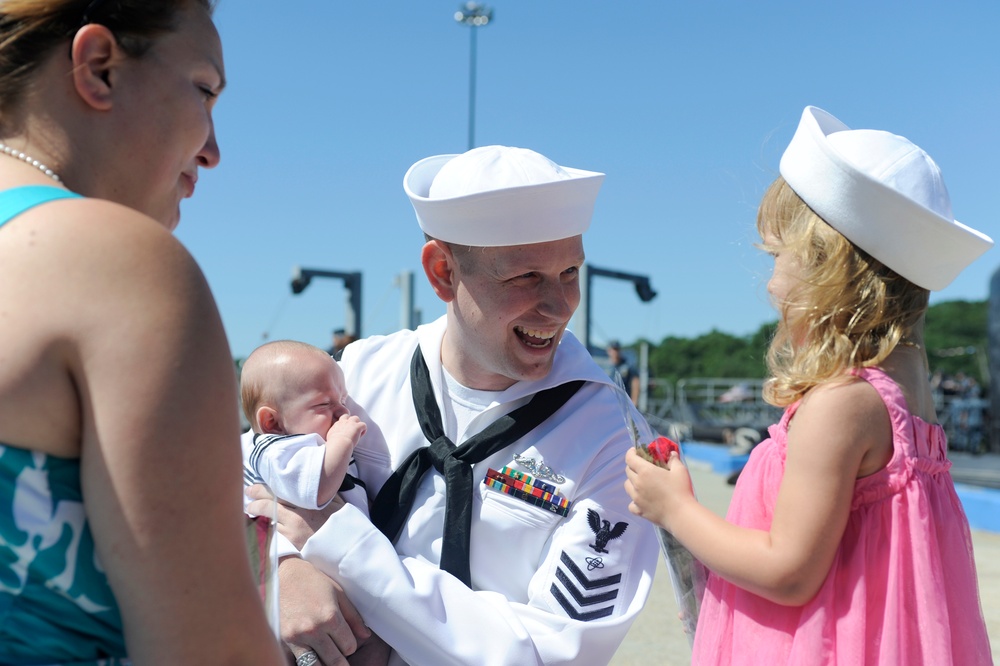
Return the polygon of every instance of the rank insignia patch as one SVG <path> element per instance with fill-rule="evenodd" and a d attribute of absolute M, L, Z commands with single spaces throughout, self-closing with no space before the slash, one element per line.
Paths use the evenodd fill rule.
<path fill-rule="evenodd" d="M 609 553 L 606 549 L 608 542 L 623 536 L 629 524 L 625 522 L 617 522 L 612 528 L 609 520 L 602 520 L 599 514 L 594 509 L 588 509 L 587 514 L 588 523 L 595 536 L 595 542 L 589 546 L 598 553 Z"/>
<path fill-rule="evenodd" d="M 591 577 L 563 550 L 556 572 L 556 582 L 551 583 L 550 592 L 556 601 L 571 618 L 582 621 L 590 621 L 610 616 L 614 610 L 614 602 L 617 597 L 622 580 L 622 574 Z M 591 572 L 604 568 L 599 558 L 588 558 L 586 568 Z"/>

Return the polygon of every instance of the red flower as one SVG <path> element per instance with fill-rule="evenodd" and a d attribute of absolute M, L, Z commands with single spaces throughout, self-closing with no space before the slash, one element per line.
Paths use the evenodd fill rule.
<path fill-rule="evenodd" d="M 671 451 L 676 451 L 679 455 L 680 450 L 678 444 L 666 437 L 660 436 L 647 446 L 648 451 L 655 461 L 666 463 L 669 459 Z"/>

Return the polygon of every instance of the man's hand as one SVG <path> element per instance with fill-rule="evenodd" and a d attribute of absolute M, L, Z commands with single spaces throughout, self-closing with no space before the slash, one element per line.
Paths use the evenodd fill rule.
<path fill-rule="evenodd" d="M 282 638 L 288 649 L 296 657 L 309 650 L 315 651 L 324 666 L 348 666 L 347 656 L 353 655 L 373 634 L 348 599 L 340 586 L 306 561 L 296 557 L 286 557 L 279 565 L 280 622 Z"/>

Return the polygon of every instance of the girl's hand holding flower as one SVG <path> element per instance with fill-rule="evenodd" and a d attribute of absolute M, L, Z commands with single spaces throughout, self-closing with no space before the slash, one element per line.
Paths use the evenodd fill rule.
<path fill-rule="evenodd" d="M 695 500 L 688 470 L 681 461 L 677 444 L 664 437 L 659 437 L 644 448 L 636 447 L 626 453 L 626 477 L 625 488 L 632 501 L 629 506 L 630 512 L 669 529 L 669 518 L 682 503 Z"/>

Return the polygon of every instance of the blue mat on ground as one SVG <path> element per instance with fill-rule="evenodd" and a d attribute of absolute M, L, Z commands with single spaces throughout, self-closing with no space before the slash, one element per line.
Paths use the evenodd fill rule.
<path fill-rule="evenodd" d="M 957 493 L 965 511 L 971 527 L 975 529 L 1000 533 L 1000 490 L 959 483 L 955 485 Z"/>

